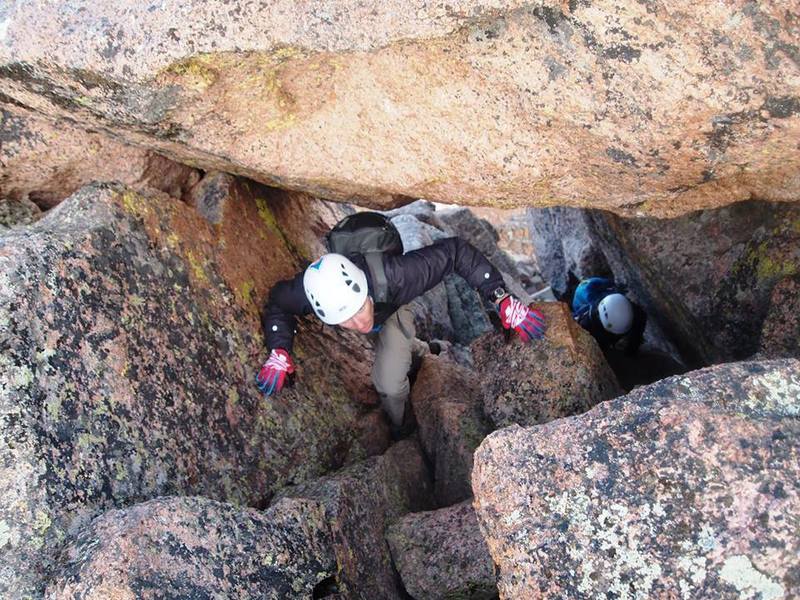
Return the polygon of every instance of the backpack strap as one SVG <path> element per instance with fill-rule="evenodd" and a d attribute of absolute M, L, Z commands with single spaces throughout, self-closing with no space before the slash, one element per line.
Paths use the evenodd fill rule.
<path fill-rule="evenodd" d="M 386 302 L 388 294 L 388 284 L 383 265 L 383 252 L 371 252 L 364 254 L 366 262 L 372 276 L 372 281 L 374 289 L 374 296 L 373 300 L 376 302 Z"/>

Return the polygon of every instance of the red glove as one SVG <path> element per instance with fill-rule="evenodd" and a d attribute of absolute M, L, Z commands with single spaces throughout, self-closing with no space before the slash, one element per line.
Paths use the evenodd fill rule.
<path fill-rule="evenodd" d="M 282 389 L 287 373 L 293 373 L 295 369 L 291 358 L 288 352 L 283 349 L 278 348 L 272 350 L 268 359 L 261 368 L 256 378 L 256 382 L 260 390 L 267 396 L 278 393 Z"/>
<path fill-rule="evenodd" d="M 509 295 L 500 302 L 499 309 L 499 314 L 504 328 L 508 329 L 512 329 L 518 333 L 523 342 L 528 342 L 534 339 L 540 339 L 544 337 L 546 327 L 544 316 L 538 309 L 531 308 L 524 304 L 513 296 Z"/>

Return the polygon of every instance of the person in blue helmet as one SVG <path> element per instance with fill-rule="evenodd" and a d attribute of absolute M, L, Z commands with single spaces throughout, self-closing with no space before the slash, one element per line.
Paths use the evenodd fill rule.
<path fill-rule="evenodd" d="M 591 277 L 580 281 L 575 290 L 572 300 L 572 313 L 575 320 L 595 338 L 602 350 L 617 349 L 624 344 L 624 352 L 629 356 L 637 353 L 642 343 L 647 320 L 647 315 L 638 305 L 630 301 L 625 295 L 625 287 L 616 284 L 613 280 L 601 277 Z"/>
<path fill-rule="evenodd" d="M 375 361 L 372 371 L 372 379 L 395 435 L 408 425 L 410 387 L 408 373 L 413 357 L 429 352 L 429 347 L 417 338 L 409 302 L 441 282 L 447 274 L 456 273 L 461 276 L 488 301 L 494 303 L 504 327 L 515 331 L 524 342 L 543 337 L 545 330 L 544 316 L 538 309 L 530 307 L 505 291 L 501 274 L 474 246 L 459 238 L 446 238 L 426 247 L 399 255 L 382 255 L 383 285 L 379 286 L 377 278 L 362 255 L 348 257 L 335 253 L 326 254 L 291 279 L 278 282 L 271 290 L 261 318 L 270 354 L 257 376 L 257 385 L 266 396 L 277 394 L 283 387 L 286 375 L 295 369 L 291 356 L 296 317 L 312 313 L 325 324 L 344 328 L 374 337 Z M 381 287 L 380 296 L 374 291 Z"/>

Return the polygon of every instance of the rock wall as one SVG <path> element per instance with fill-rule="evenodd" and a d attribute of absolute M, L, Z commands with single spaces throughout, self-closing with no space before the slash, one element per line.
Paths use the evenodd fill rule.
<path fill-rule="evenodd" d="M 766 358 L 777 358 L 796 357 L 800 356 L 800 274 L 782 279 L 773 289 L 769 311 L 766 317 L 761 333 L 758 356 Z"/>
<path fill-rule="evenodd" d="M 800 445 L 800 363 L 796 359 L 723 365 L 656 382 L 580 415 L 532 428 L 510 427 L 489 436 L 476 452 L 472 481 L 479 524 L 499 572 L 500 598 L 657 597 L 749 598 L 791 598 L 800 594 L 800 574 L 796 560 L 800 546 L 796 531 L 800 510 L 798 449 Z"/>
<path fill-rule="evenodd" d="M 411 402 L 418 425 L 418 437 L 432 471 L 434 483 L 434 497 L 438 506 L 449 506 L 472 497 L 470 479 L 474 452 L 482 440 L 493 429 L 484 414 L 484 398 L 479 380 L 473 372 L 458 365 L 447 355 L 441 357 L 428 355 L 422 361 L 411 396 Z"/>
<path fill-rule="evenodd" d="M 18 106 L 0 103 L 0 198 L 18 202 L 28 200 L 45 210 L 51 207 L 92 181 L 118 181 L 138 190 L 155 189 L 180 199 L 202 176 L 198 170 L 176 163 L 149 151 L 124 144 L 98 132 L 86 131 L 69 120 L 52 120 Z"/>
<path fill-rule="evenodd" d="M 45 597 L 50 600 L 82 599 L 87 600 L 218 597 L 281 600 L 288 598 L 311 598 L 336 571 L 330 532 L 325 523 L 324 511 L 312 502 L 287 500 L 263 512 L 196 497 L 159 498 L 128 508 L 108 511 L 78 532 L 63 551 L 57 579 L 48 586 Z"/>
<path fill-rule="evenodd" d="M 279 187 L 303 190 L 322 197 L 384 208 L 418 197 L 444 202 L 502 207 L 562 204 L 668 217 L 749 198 L 795 201 L 798 181 L 800 116 L 796 11 L 781 1 L 734 0 L 724 3 L 555 0 L 428 3 L 424 1 L 365 3 L 358 0 L 299 4 L 289 1 L 229 5 L 222 0 L 165 6 L 134 1 L 108 2 L 63 0 L 56 5 L 18 2 L 5 7 L 0 18 L 0 94 L 35 110 L 76 120 L 83 127 L 109 129 L 121 138 L 191 165 L 243 175 Z"/>
<path fill-rule="evenodd" d="M 0 232 L 10 228 L 22 225 L 29 225 L 41 217 L 42 211 L 37 205 L 26 199 L 18 200 L 10 200 L 6 198 L 0 198 Z"/>
<path fill-rule="evenodd" d="M 405 252 L 421 248 L 446 237 L 460 237 L 469 242 L 485 255 L 502 274 L 507 289 L 528 302 L 530 298 L 524 286 L 524 281 L 529 281 L 517 261 L 498 247 L 497 231 L 486 221 L 478 218 L 468 209 L 438 210 L 430 202 L 418 201 L 386 213 L 400 233 Z M 410 303 L 415 319 L 418 337 L 422 339 L 440 339 L 449 340 L 465 346 L 492 329 L 486 306 L 479 296 L 462 277 L 450 273 L 443 282 Z"/>
<path fill-rule="evenodd" d="M 387 532 L 387 538 L 393 557 L 406 589 L 413 598 L 432 600 L 446 600 L 456 598 L 475 600 L 490 600 L 497 597 L 494 569 L 494 565 L 480 531 L 471 502 L 465 502 L 435 511 L 420 512 L 408 515 L 389 528 Z"/>
<path fill-rule="evenodd" d="M 528 209 L 527 214 L 530 235 L 539 270 L 544 280 L 552 287 L 554 292 L 560 296 L 567 292 L 569 284 L 568 272 L 572 271 L 575 275 L 581 278 L 592 276 L 612 276 L 613 272 L 603 251 L 603 247 L 596 238 L 590 211 L 566 207 L 555 207 L 546 209 Z"/>
<path fill-rule="evenodd" d="M 797 361 L 728 365 L 668 380 L 613 401 L 621 390 L 593 339 L 574 323 L 564 305 L 544 303 L 549 336 L 529 346 L 490 331 L 459 352 L 448 343 L 442 356 L 425 358 L 412 391 L 420 437 L 388 447 L 386 423 L 376 412 L 368 374 L 372 351 L 363 338 L 301 319 L 296 347 L 297 381 L 278 397 L 265 402 L 251 381 L 264 356 L 258 316 L 269 287 L 324 251 L 320 238 L 341 215 L 341 208 L 212 171 L 191 188 L 184 202 L 159 193 L 142 194 L 118 184 L 94 184 L 75 194 L 34 223 L 0 235 L 0 360 L 0 587 L 3 597 L 91 598 L 202 594 L 217 588 L 242 597 L 422 597 L 457 593 L 480 599 L 495 596 L 493 565 L 499 566 L 499 592 L 509 598 L 627 590 L 633 595 L 688 590 L 709 595 L 796 593 L 796 574 L 787 556 L 797 555 L 789 532 L 797 514 L 796 457 Z M 761 342 L 764 353 L 786 347 L 796 322 L 774 310 Z M 401 221 L 419 233 L 449 229 L 441 215 L 418 206 Z M 775 306 L 792 306 L 794 282 L 789 278 L 774 288 Z M 531 503 L 550 501 L 563 485 L 562 499 L 539 511 Z M 468 234 L 487 230 L 458 215 Z M 663 555 L 664 539 L 686 542 Z M 476 514 L 462 502 L 475 492 Z M 482 441 L 490 428 L 510 426 Z"/>
<path fill-rule="evenodd" d="M 770 203 L 749 201 L 714 210 L 696 212 L 673 219 L 624 219 L 607 212 L 562 208 L 529 211 L 531 230 L 543 274 L 563 291 L 567 269 L 571 269 L 580 277 L 609 273 L 628 285 L 634 297 L 649 314 L 649 338 L 667 350 L 673 343 L 686 363 L 695 366 L 745 359 L 758 351 L 761 332 L 768 313 L 782 308 L 772 309 L 772 290 L 779 283 L 800 273 L 800 211 L 794 203 Z M 779 305 L 793 306 L 790 295 L 776 300 Z"/>
<path fill-rule="evenodd" d="M 348 208 L 318 202 L 307 194 L 386 209 L 416 198 L 500 207 L 567 205 L 640 217 L 635 224 L 607 213 L 561 209 L 546 227 L 573 236 L 550 246 L 554 258 L 588 276 L 604 269 L 626 279 L 663 328 L 650 338 L 671 342 L 693 362 L 797 354 L 797 204 L 734 203 L 739 200 L 796 201 L 798 184 L 800 113 L 796 9 L 779 2 L 678 3 L 542 0 L 531 2 L 305 2 L 164 4 L 62 0 L 55 3 L 7 3 L 0 8 L 0 218 L 13 229 L 0 231 L 0 597 L 93 598 L 179 596 L 398 598 L 455 594 L 493 597 L 495 564 L 504 598 L 606 594 L 777 598 L 798 595 L 797 360 L 727 365 L 659 383 L 617 400 L 618 382 L 590 337 L 555 303 L 543 307 L 550 327 L 547 339 L 526 347 L 495 333 L 477 296 L 454 277 L 414 304 L 421 335 L 473 344 L 424 361 L 413 393 L 420 437 L 391 445 L 369 381 L 372 348 L 362 337 L 300 319 L 294 355 L 298 375 L 279 397 L 263 400 L 252 381 L 265 356 L 258 315 L 269 288 L 323 252 L 321 236 Z M 463 209 L 435 212 L 422 203 L 392 215 L 415 245 L 455 233 L 472 241 L 508 275 L 508 287 L 522 297 L 534 278 L 497 249 L 498 233 Z M 598 241 L 586 249 L 577 230 Z M 475 513 L 463 500 L 475 492 Z"/>
<path fill-rule="evenodd" d="M 55 555 L 67 536 L 101 512 L 167 494 L 194 495 L 254 506 L 262 505 L 278 487 L 322 474 L 364 453 L 355 438 L 363 401 L 374 400 L 368 379 L 369 349 L 357 343 L 342 351 L 345 337 L 301 323 L 296 353 L 298 383 L 275 401 L 265 402 L 252 381 L 265 355 L 257 313 L 271 283 L 293 273 L 316 238 L 308 235 L 292 243 L 285 237 L 295 226 L 280 213 L 300 200 L 242 181 L 226 192 L 227 218 L 215 226 L 181 202 L 164 195 L 147 197 L 119 185 L 98 184 L 82 189 L 31 226 L 13 229 L 0 237 L 0 506 L 0 596 L 15 597 L 37 596 L 53 572 Z M 305 198 L 305 226 L 324 218 L 324 211 L 314 217 L 312 200 Z"/>
<path fill-rule="evenodd" d="M 544 303 L 539 306 L 547 321 L 547 334 L 544 339 L 527 346 L 519 342 L 514 334 L 508 343 L 499 335 L 487 335 L 476 341 L 471 347 L 476 372 L 484 399 L 484 412 L 498 429 L 514 424 L 530 425 L 585 411 L 598 403 L 616 397 L 622 393 L 617 380 L 594 339 L 575 322 L 563 303 Z"/>
<path fill-rule="evenodd" d="M 402 600 L 405 594 L 395 573 L 388 546 L 384 537 L 387 528 L 405 514 L 430 509 L 433 505 L 430 475 L 418 443 L 412 440 L 404 440 L 392 446 L 385 454 L 348 467 L 326 477 L 286 489 L 281 492 L 277 506 L 289 499 L 305 501 L 320 507 L 323 511 L 332 536 L 337 573 L 336 581 L 339 591 L 347 598 L 362 600 L 379 598 Z"/>
<path fill-rule="evenodd" d="M 475 207 L 469 207 L 472 213 L 490 225 L 495 231 L 496 242 L 499 249 L 508 254 L 514 261 L 522 276 L 522 281 L 528 291 L 532 293 L 539 291 L 546 286 L 541 277 L 539 268 L 536 262 L 536 252 L 530 233 L 527 209 L 506 210 Z"/>

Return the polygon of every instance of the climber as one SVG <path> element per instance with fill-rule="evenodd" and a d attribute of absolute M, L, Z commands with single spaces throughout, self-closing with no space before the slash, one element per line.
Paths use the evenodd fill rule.
<path fill-rule="evenodd" d="M 636 304 L 630 301 L 625 295 L 626 290 L 624 286 L 615 284 L 613 280 L 599 277 L 592 277 L 579 282 L 574 292 L 572 303 L 573 318 L 596 339 L 602 350 L 607 350 L 623 344 L 626 355 L 635 355 L 642 343 L 647 319 L 646 313 Z"/>
<path fill-rule="evenodd" d="M 270 354 L 257 376 L 257 385 L 267 397 L 281 391 L 287 374 L 294 372 L 294 365 L 291 357 L 296 315 L 306 315 L 312 312 L 323 322 L 373 336 L 375 351 L 372 379 L 396 439 L 412 429 L 408 399 L 410 388 L 407 374 L 414 356 L 419 357 L 433 349 L 416 337 L 413 315 L 408 303 L 442 281 L 445 276 L 454 272 L 461 276 L 487 300 L 493 302 L 504 327 L 516 331 L 524 343 L 543 337 L 545 329 L 544 317 L 538 309 L 529 307 L 505 290 L 501 274 L 474 246 L 458 238 L 440 239 L 430 246 L 399 255 L 384 254 L 380 256 L 381 267 L 379 276 L 363 255 L 326 254 L 291 279 L 278 282 L 271 290 L 261 318 Z"/>

